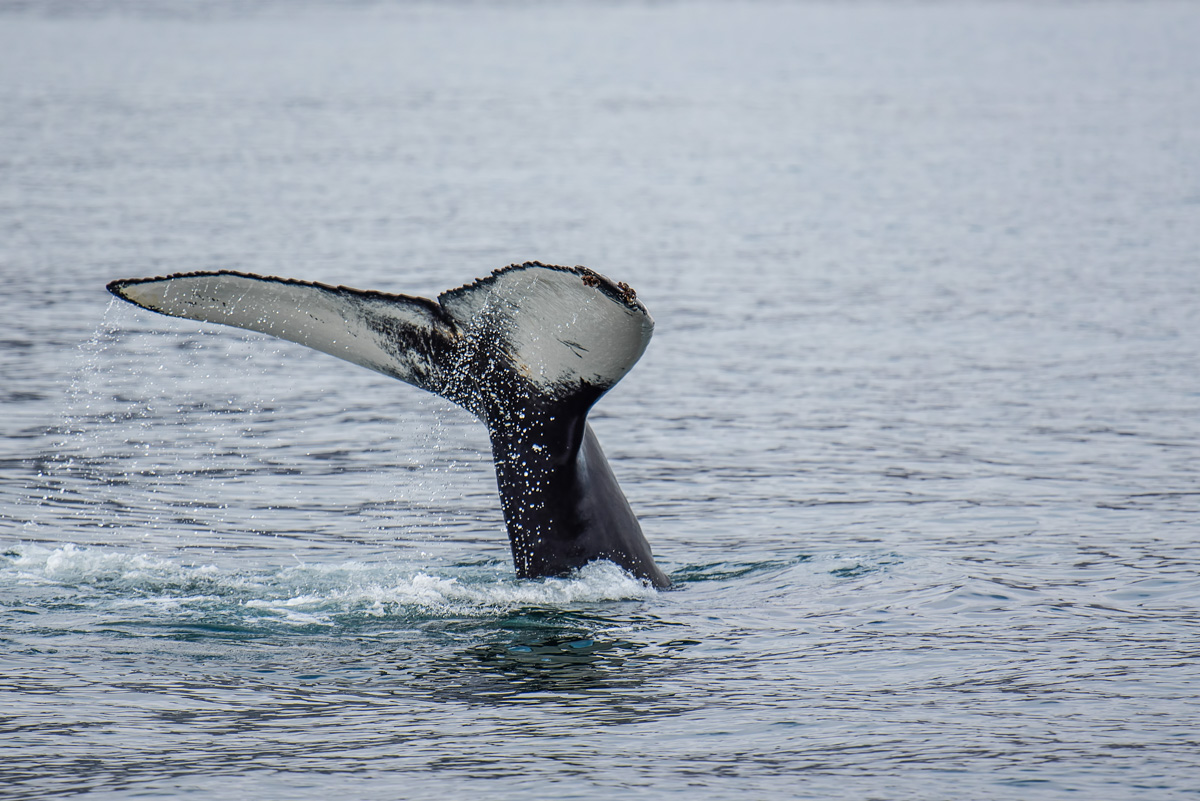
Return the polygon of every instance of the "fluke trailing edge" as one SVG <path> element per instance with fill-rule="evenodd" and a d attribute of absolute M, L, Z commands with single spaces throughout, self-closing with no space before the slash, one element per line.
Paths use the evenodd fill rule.
<path fill-rule="evenodd" d="M 190 273 L 110 282 L 107 290 L 126 301 L 162 314 L 248 329 L 302 344 L 401 380 L 444 397 L 472 412 L 488 427 L 500 493 L 517 575 L 526 578 L 564 574 L 597 559 L 609 560 L 659 588 L 671 584 L 659 567 L 586 419 L 590 407 L 628 372 L 647 348 L 654 322 L 631 288 L 583 267 L 568 268 L 532 262 L 496 270 L 492 275 L 440 295 L 436 300 L 227 271 Z"/>

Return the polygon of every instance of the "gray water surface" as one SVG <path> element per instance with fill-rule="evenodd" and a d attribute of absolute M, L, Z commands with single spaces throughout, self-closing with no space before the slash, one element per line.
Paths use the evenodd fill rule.
<path fill-rule="evenodd" d="M 1200 7 L 1187 3 L 967 3 L 179 4 L 126 2 L 94 8 L 65 3 L 0 5 L 0 622 L 0 796 L 275 798 L 1186 798 L 1200 787 L 1200 57 Z M 658 323 L 643 362 L 594 409 L 593 424 L 675 590 L 656 593 L 603 564 L 566 579 L 514 579 L 484 429 L 441 399 L 296 345 L 149 314 L 112 300 L 102 287 L 114 278 L 227 268 L 427 296 L 525 259 L 590 267 L 634 286 Z"/>

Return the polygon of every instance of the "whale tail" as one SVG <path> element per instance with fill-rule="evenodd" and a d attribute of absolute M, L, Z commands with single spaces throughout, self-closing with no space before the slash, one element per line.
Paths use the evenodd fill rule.
<path fill-rule="evenodd" d="M 471 411 L 489 427 L 502 504 L 518 574 L 524 577 L 560 574 L 599 558 L 609 559 L 659 587 L 670 584 L 650 557 L 650 550 L 585 418 L 591 406 L 630 370 L 646 350 L 654 322 L 631 288 L 583 267 L 562 267 L 530 262 L 503 268 L 486 277 L 441 294 L 437 300 L 228 271 L 186 273 L 110 282 L 107 290 L 128 302 L 166 315 L 243 328 L 305 345 L 436 393 Z"/>

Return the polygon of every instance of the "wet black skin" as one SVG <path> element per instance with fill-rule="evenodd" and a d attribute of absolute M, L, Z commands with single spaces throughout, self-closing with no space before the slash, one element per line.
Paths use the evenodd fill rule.
<path fill-rule="evenodd" d="M 498 486 L 518 577 L 560 576 L 598 559 L 607 559 L 658 588 L 670 587 L 670 580 L 654 563 L 649 546 L 585 416 L 572 415 L 540 420 L 526 429 L 511 435 L 498 428 L 490 432 Z"/>
<path fill-rule="evenodd" d="M 671 581 L 654 562 L 649 544 L 587 420 L 587 413 L 603 392 L 583 385 L 560 400 L 535 392 L 512 373 L 499 380 L 493 368 L 489 387 L 474 395 L 473 411 L 488 425 L 499 491 L 517 575 L 523 578 L 564 575 L 600 558 L 612 562 L 659 589 L 671 586 Z"/>

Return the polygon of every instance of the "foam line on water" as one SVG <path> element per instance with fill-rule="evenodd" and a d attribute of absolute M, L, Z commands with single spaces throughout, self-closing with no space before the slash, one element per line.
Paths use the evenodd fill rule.
<path fill-rule="evenodd" d="M 137 609 L 156 615 L 222 614 L 303 625 L 336 625 L 340 620 L 421 616 L 487 616 L 525 607 L 554 607 L 603 602 L 653 599 L 658 593 L 610 563 L 593 563 L 569 577 L 519 581 L 501 566 L 438 567 L 378 562 L 308 563 L 281 568 L 231 569 L 212 564 L 186 563 L 175 557 L 133 552 L 115 548 L 21 544 L 0 554 L 0 582 L 10 588 L 25 587 L 56 603 L 87 602 L 111 611 Z"/>

